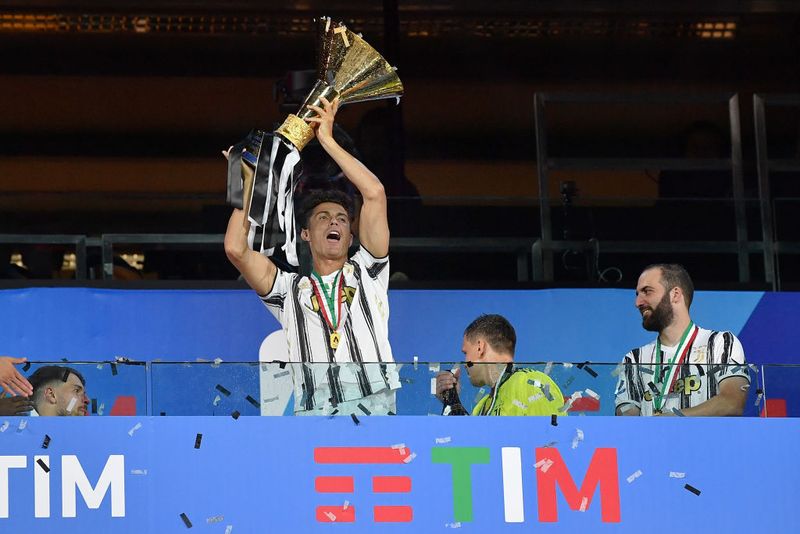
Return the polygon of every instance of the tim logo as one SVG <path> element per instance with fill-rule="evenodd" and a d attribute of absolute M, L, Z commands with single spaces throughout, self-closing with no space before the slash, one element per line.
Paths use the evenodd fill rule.
<path fill-rule="evenodd" d="M 405 464 L 411 459 L 410 452 L 405 448 L 377 447 L 328 447 L 314 449 L 314 461 L 318 464 L 336 464 L 340 465 L 369 464 Z M 412 478 L 404 476 L 384 476 L 376 475 L 371 477 L 372 493 L 410 493 L 412 485 Z M 351 504 L 345 504 L 316 506 L 316 518 L 318 522 L 354 522 L 356 518 L 356 508 Z M 353 476 L 318 476 L 315 480 L 315 488 L 318 493 L 330 493 L 343 494 L 354 493 L 355 482 Z M 412 522 L 414 509 L 410 506 L 392 506 L 376 505 L 373 509 L 373 522 Z"/>

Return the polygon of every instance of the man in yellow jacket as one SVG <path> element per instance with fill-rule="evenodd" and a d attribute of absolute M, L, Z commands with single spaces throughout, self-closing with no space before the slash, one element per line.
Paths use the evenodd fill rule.
<path fill-rule="evenodd" d="M 480 399 L 473 410 L 471 415 L 565 415 L 557 410 L 564 405 L 564 399 L 559 387 L 549 376 L 541 372 L 529 369 L 515 368 L 513 363 L 517 335 L 512 325 L 501 315 L 480 315 L 465 329 L 462 348 L 470 381 L 476 387 L 487 386 L 491 388 L 489 394 Z M 459 409 L 453 410 L 460 389 L 460 368 L 452 373 L 448 371 L 438 373 L 436 379 L 437 397 L 445 403 L 445 413 L 459 414 Z"/>

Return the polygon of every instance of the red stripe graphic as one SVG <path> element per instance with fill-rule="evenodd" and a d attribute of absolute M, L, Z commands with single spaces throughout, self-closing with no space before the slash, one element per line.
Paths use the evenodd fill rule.
<path fill-rule="evenodd" d="M 337 506 L 318 506 L 316 509 L 316 520 L 319 522 L 336 522 L 347 523 L 355 521 L 355 511 L 352 505 L 348 506 L 346 510 L 342 505 Z"/>
<path fill-rule="evenodd" d="M 413 518 L 413 509 L 409 506 L 374 506 L 374 522 L 411 522 Z"/>
<path fill-rule="evenodd" d="M 322 493 L 350 493 L 354 492 L 354 479 L 350 476 L 318 476 L 315 480 L 315 491 Z"/>
<path fill-rule="evenodd" d="M 323 447 L 314 449 L 314 462 L 322 464 L 392 464 L 403 463 L 403 460 L 410 456 L 410 451 L 406 448 L 401 449 L 397 448 L 383 447 Z"/>
<path fill-rule="evenodd" d="M 411 491 L 412 482 L 410 477 L 400 476 L 375 476 L 373 479 L 373 493 L 403 493 Z"/>

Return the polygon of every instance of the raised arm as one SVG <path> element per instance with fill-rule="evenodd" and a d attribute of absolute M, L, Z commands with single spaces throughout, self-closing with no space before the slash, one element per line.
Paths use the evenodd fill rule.
<path fill-rule="evenodd" d="M 247 242 L 247 235 L 249 228 L 249 221 L 245 227 L 245 215 L 243 210 L 235 208 L 229 220 L 224 242 L 225 251 L 229 260 L 239 271 L 250 286 L 261 296 L 268 294 L 272 289 L 277 273 L 277 268 L 271 260 L 250 248 Z"/>
<path fill-rule="evenodd" d="M 340 146 L 333 137 L 333 126 L 335 115 L 338 110 L 339 103 L 337 99 L 332 103 L 322 97 L 323 108 L 315 106 L 308 106 L 320 116 L 306 120 L 317 124 L 316 133 L 317 138 L 324 149 L 338 165 L 346 176 L 359 191 L 363 198 L 363 202 L 359 219 L 359 238 L 362 244 L 373 256 L 380 258 L 388 255 L 389 241 L 389 230 L 387 216 L 387 201 L 384 187 L 378 178 L 364 165 Z"/>

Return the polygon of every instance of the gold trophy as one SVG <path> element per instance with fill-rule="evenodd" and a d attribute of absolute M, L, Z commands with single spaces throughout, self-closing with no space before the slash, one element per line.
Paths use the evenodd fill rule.
<path fill-rule="evenodd" d="M 321 98 L 325 98 L 331 102 L 338 97 L 341 104 L 391 98 L 399 98 L 403 92 L 403 85 L 394 68 L 373 48 L 359 35 L 352 32 L 341 22 L 334 23 L 329 17 L 322 17 L 318 22 L 318 51 L 317 82 L 296 114 L 290 114 L 276 132 L 280 136 L 301 151 L 314 136 L 313 128 L 304 120 L 317 115 L 307 106 L 314 105 L 322 107 Z"/>

